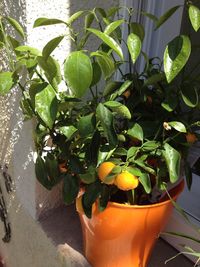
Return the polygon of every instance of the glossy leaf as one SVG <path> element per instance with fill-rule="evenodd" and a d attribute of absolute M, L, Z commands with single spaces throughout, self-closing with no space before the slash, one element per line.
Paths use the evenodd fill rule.
<path fill-rule="evenodd" d="M 58 162 L 55 158 L 48 154 L 46 158 L 45 156 L 45 162 L 46 168 L 48 175 L 49 178 L 52 185 L 53 186 L 55 185 L 60 181 L 59 176 L 59 171 Z"/>
<path fill-rule="evenodd" d="M 41 56 L 42 54 L 39 50 L 33 47 L 27 46 L 19 46 L 15 48 L 16 51 L 21 52 L 25 52 L 30 54 L 34 56 Z"/>
<path fill-rule="evenodd" d="M 121 86 L 122 82 L 112 81 L 111 81 L 107 83 L 104 89 L 103 94 L 104 97 L 108 96 L 117 90 Z"/>
<path fill-rule="evenodd" d="M 51 85 L 47 85 L 47 86 L 38 92 L 37 93 L 35 96 L 35 109 L 38 114 L 45 124 L 50 128 L 52 128 L 55 118 L 56 118 L 58 105 L 56 95 L 54 90 Z"/>
<path fill-rule="evenodd" d="M 178 103 L 178 100 L 176 95 L 171 93 L 167 94 L 165 99 L 164 100 L 161 104 L 163 108 L 167 110 L 168 112 L 172 112 L 176 107 Z"/>
<path fill-rule="evenodd" d="M 176 121 L 172 121 L 167 123 L 173 128 L 180 132 L 186 133 L 187 131 L 184 124 L 180 122 Z"/>
<path fill-rule="evenodd" d="M 162 152 L 166 162 L 169 173 L 171 183 L 175 183 L 178 180 L 180 171 L 180 162 L 181 158 L 180 153 L 167 143 L 165 143 L 163 152 Z"/>
<path fill-rule="evenodd" d="M 129 158 L 134 158 L 137 154 L 138 150 L 138 147 L 133 147 L 135 146 L 131 147 L 130 147 L 127 153 L 127 160 L 131 159 Z"/>
<path fill-rule="evenodd" d="M 97 178 L 96 177 L 96 168 L 93 166 L 91 164 L 87 170 L 87 173 L 81 174 L 79 175 L 82 182 L 86 183 L 84 184 L 89 184 L 94 183 Z"/>
<path fill-rule="evenodd" d="M 61 23 L 65 24 L 67 23 L 59 19 L 53 19 L 53 18 L 51 19 L 43 17 L 40 18 L 36 19 L 33 26 L 34 28 L 42 26 L 52 25 L 57 24 L 61 24 Z"/>
<path fill-rule="evenodd" d="M 172 16 L 180 6 L 178 5 L 179 6 L 175 6 L 171 8 L 167 11 L 158 19 L 156 23 L 156 28 L 154 29 L 157 29 Z"/>
<path fill-rule="evenodd" d="M 90 13 L 86 15 L 85 18 L 85 28 L 84 26 L 85 30 L 90 27 L 93 21 L 94 21 L 94 17 L 95 18 L 93 13 Z"/>
<path fill-rule="evenodd" d="M 10 17 L 5 17 L 5 19 L 9 22 L 10 26 L 11 24 L 13 28 L 19 33 L 22 38 L 26 37 L 25 36 L 23 28 L 19 22 L 14 19 Z"/>
<path fill-rule="evenodd" d="M 91 56 L 96 56 L 97 63 L 98 63 L 104 75 L 105 79 L 107 79 L 111 77 L 115 70 L 115 66 L 113 61 L 111 57 L 107 54 L 104 52 L 99 51 L 91 53 Z"/>
<path fill-rule="evenodd" d="M 35 171 L 36 177 L 38 180 L 46 189 L 51 190 L 52 187 L 49 178 L 48 180 L 48 176 L 44 160 L 38 155 L 38 156 L 35 163 Z"/>
<path fill-rule="evenodd" d="M 131 57 L 133 63 L 135 63 L 141 51 L 141 41 L 139 36 L 133 33 L 132 33 L 128 36 L 127 43 L 128 47 Z"/>
<path fill-rule="evenodd" d="M 102 73 L 101 69 L 98 63 L 97 62 L 93 62 L 92 64 L 93 74 L 93 78 L 91 84 L 91 86 L 94 86 L 95 85 L 100 81 Z"/>
<path fill-rule="evenodd" d="M 83 207 L 85 213 L 87 217 L 91 218 L 92 212 L 92 206 L 93 204 L 99 196 L 101 192 L 101 185 L 100 181 L 97 180 L 97 181 L 93 183 L 88 185 L 82 199 Z"/>
<path fill-rule="evenodd" d="M 59 131 L 64 135 L 68 138 L 66 139 L 70 139 L 77 131 L 77 128 L 76 128 L 72 125 L 68 125 L 70 126 L 63 126 L 59 128 Z"/>
<path fill-rule="evenodd" d="M 104 105 L 100 103 L 97 108 L 97 117 L 98 119 L 101 123 L 101 125 L 103 128 L 105 135 L 107 138 L 111 147 L 113 148 L 116 147 L 116 146 L 118 142 L 117 135 L 114 128 L 113 116 L 111 111 L 104 106 Z"/>
<path fill-rule="evenodd" d="M 128 130 L 127 134 L 132 137 L 137 139 L 141 141 L 143 141 L 143 132 L 142 128 L 139 124 L 135 123 L 134 123 L 132 127 Z"/>
<path fill-rule="evenodd" d="M 137 176 L 141 176 L 142 174 L 141 170 L 139 168 L 128 166 L 130 167 L 128 167 L 125 169 L 133 175 Z"/>
<path fill-rule="evenodd" d="M 142 10 L 141 14 L 147 17 L 153 21 L 156 22 L 158 21 L 158 18 L 154 15 L 150 13 L 147 12 L 143 12 Z"/>
<path fill-rule="evenodd" d="M 164 69 L 168 83 L 170 83 L 178 74 L 188 61 L 191 51 L 191 44 L 190 40 L 188 36 L 181 35 L 173 39 L 167 46 L 164 53 Z"/>
<path fill-rule="evenodd" d="M 52 57 L 50 55 L 46 61 L 44 57 L 37 57 L 37 60 L 39 65 L 44 71 L 46 77 L 50 84 L 57 90 L 57 86 L 61 81 L 62 80 L 61 75 L 60 66 L 58 62 Z"/>
<path fill-rule="evenodd" d="M 144 85 L 149 86 L 149 85 L 153 85 L 165 79 L 165 74 L 163 73 L 159 73 L 152 75 L 152 76 L 145 80 Z"/>
<path fill-rule="evenodd" d="M 67 21 L 67 24 L 71 24 L 81 16 L 84 12 L 85 11 L 80 11 L 76 12 L 71 16 L 70 17 Z"/>
<path fill-rule="evenodd" d="M 142 173 L 139 178 L 140 183 L 142 184 L 146 193 L 148 194 L 150 193 L 152 188 L 151 187 L 151 182 L 149 174 L 145 173 Z"/>
<path fill-rule="evenodd" d="M 113 100 L 117 97 L 120 96 L 130 87 L 133 82 L 134 81 L 128 80 L 127 80 L 123 83 L 121 83 L 121 87 L 120 85 L 119 89 L 115 90 L 117 91 L 115 92 L 111 95 L 110 99 Z"/>
<path fill-rule="evenodd" d="M 62 40 L 65 37 L 63 36 L 59 36 L 55 38 L 48 42 L 43 49 L 42 54 L 45 60 L 46 60 L 49 56 L 59 44 Z"/>
<path fill-rule="evenodd" d="M 68 85 L 76 97 L 82 97 L 86 93 L 90 86 L 92 81 L 93 73 L 92 64 L 90 58 L 85 54 L 81 51 L 74 51 L 76 52 L 72 52 L 66 60 L 64 66 L 64 75 Z"/>
<path fill-rule="evenodd" d="M 109 35 L 102 32 L 98 30 L 90 28 L 86 29 L 90 32 L 91 32 L 101 39 L 101 40 L 116 52 L 123 61 L 123 53 L 121 48 L 117 42 L 111 37 Z"/>
<path fill-rule="evenodd" d="M 68 173 L 64 175 L 63 176 L 64 180 L 63 187 L 63 199 L 66 204 L 70 204 L 73 203 L 78 194 L 79 190 L 79 180 L 76 176 L 72 176 L 72 175 Z"/>
<path fill-rule="evenodd" d="M 181 89 L 181 94 L 182 98 L 186 105 L 192 108 L 196 107 L 198 105 L 199 99 L 197 88 L 193 86 L 191 86 L 188 84 L 184 86 Z"/>
<path fill-rule="evenodd" d="M 143 25 L 139 23 L 133 22 L 130 24 L 130 29 L 132 34 L 133 33 L 139 37 L 142 42 L 145 36 L 145 31 Z"/>
<path fill-rule="evenodd" d="M 115 112 L 119 115 L 125 118 L 130 119 L 131 119 L 131 114 L 128 108 L 124 105 L 116 101 L 108 101 L 104 103 L 105 106 L 109 108 L 114 112 Z"/>
<path fill-rule="evenodd" d="M 99 131 L 97 129 L 94 133 L 90 142 L 90 145 L 89 143 L 86 151 L 85 156 L 86 161 L 90 164 L 92 163 L 96 166 L 98 161 L 99 147 L 100 149 L 101 140 L 101 136 Z"/>
<path fill-rule="evenodd" d="M 152 141 L 148 141 L 143 144 L 142 147 L 143 151 L 153 151 L 159 148 L 161 144 L 159 144 L 161 143 L 153 140 Z"/>
<path fill-rule="evenodd" d="M 12 72 L 4 72 L 0 73 L 0 94 L 2 95 L 6 95 L 10 90 L 13 86 L 14 85 L 13 74 Z"/>
<path fill-rule="evenodd" d="M 101 190 L 100 196 L 99 199 L 99 204 L 98 202 L 99 206 L 98 207 L 101 212 L 105 210 L 110 199 L 110 187 L 106 186 L 108 185 L 103 184 Z"/>
<path fill-rule="evenodd" d="M 79 133 L 82 136 L 80 137 L 85 137 L 89 136 L 93 134 L 95 129 L 95 117 L 93 113 L 92 112 L 91 114 L 84 116 L 80 118 L 77 124 L 77 126 Z"/>
<path fill-rule="evenodd" d="M 193 5 L 190 5 L 189 8 L 189 15 L 190 21 L 194 30 L 197 32 L 199 30 L 200 26 L 200 9 L 197 7 Z"/>
<path fill-rule="evenodd" d="M 104 31 L 105 34 L 110 35 L 113 31 L 117 30 L 115 29 L 118 28 L 124 21 L 122 18 L 121 20 L 117 20 L 113 22 L 106 26 L 105 30 Z"/>
<path fill-rule="evenodd" d="M 190 191 L 192 184 L 192 179 L 193 181 L 192 176 L 192 170 L 189 163 L 186 161 L 184 163 L 184 168 L 186 180 L 187 186 Z"/>

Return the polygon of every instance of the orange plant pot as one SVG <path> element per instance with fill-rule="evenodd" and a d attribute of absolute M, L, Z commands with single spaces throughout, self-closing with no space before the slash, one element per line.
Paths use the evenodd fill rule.
<path fill-rule="evenodd" d="M 140 206 L 138 205 L 128 205 L 109 202 L 107 207 L 103 212 L 99 212 L 96 206 L 93 212 L 92 218 L 88 219 L 84 214 L 79 214 L 82 226 L 84 246 L 84 252 L 86 257 L 93 267 L 146 267 L 152 250 L 159 235 L 165 226 L 172 211 L 173 205 L 169 199 L 164 198 L 162 201 L 156 204 Z M 184 183 L 182 180 L 177 186 L 170 191 L 171 197 L 175 200 L 184 188 Z"/>

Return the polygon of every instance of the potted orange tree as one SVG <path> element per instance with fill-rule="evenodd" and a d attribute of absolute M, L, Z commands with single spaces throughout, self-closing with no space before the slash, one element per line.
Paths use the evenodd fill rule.
<path fill-rule="evenodd" d="M 198 75 L 186 74 L 187 63 L 192 49 L 190 38 L 186 35 L 177 36 L 167 44 L 162 61 L 156 58 L 150 58 L 142 49 L 142 44 L 145 34 L 145 30 L 142 25 L 131 21 L 133 10 L 128 8 L 129 19 L 116 19 L 120 7 L 113 7 L 108 10 L 97 8 L 90 10 L 77 12 L 66 21 L 58 19 L 40 18 L 35 21 L 34 27 L 47 26 L 54 24 L 64 24 L 69 31 L 71 39 L 75 47 L 65 60 L 63 68 L 51 54 L 64 38 L 68 38 L 65 33 L 48 42 L 42 51 L 23 44 L 24 33 L 20 24 L 11 17 L 0 17 L 0 43 L 7 56 L 9 69 L 0 73 L 0 93 L 6 95 L 16 85 L 21 91 L 20 106 L 26 119 L 33 119 L 37 122 L 34 131 L 35 146 L 37 153 L 35 165 L 36 176 L 40 183 L 49 190 L 61 181 L 63 185 L 63 198 L 65 203 L 69 204 L 75 201 L 82 223 L 86 257 L 93 266 L 146 266 L 151 251 L 156 239 L 167 220 L 173 205 L 163 193 L 168 191 L 175 200 L 183 187 L 183 182 L 179 182 L 180 170 L 185 169 L 187 185 L 191 187 L 191 171 L 187 158 L 189 147 L 200 137 L 196 132 L 200 124 L 198 120 L 199 100 L 199 86 Z M 191 24 L 196 32 L 200 26 L 200 10 L 191 3 L 187 3 Z M 176 6 L 169 10 L 160 19 L 143 11 L 142 15 L 154 20 L 156 30 L 180 7 Z M 144 57 L 146 63 L 142 72 L 138 72 L 135 64 L 139 56 Z M 98 40 L 98 45 L 92 52 L 86 47 L 92 36 Z M 7 31 L 7 23 L 18 32 L 19 39 L 9 35 Z M 78 31 L 74 29 L 73 22 L 79 19 L 84 20 L 83 28 Z M 122 27 L 128 27 L 128 36 L 126 40 L 122 39 Z M 129 65 L 129 73 L 124 73 L 121 67 L 125 63 Z M 121 47 L 123 43 L 126 48 L 129 58 L 125 58 Z M 63 88 L 63 80 L 69 89 Z M 168 188 L 178 182 L 172 190 Z M 116 81 L 116 73 L 121 75 Z M 26 76 L 24 81 L 24 71 Z"/>

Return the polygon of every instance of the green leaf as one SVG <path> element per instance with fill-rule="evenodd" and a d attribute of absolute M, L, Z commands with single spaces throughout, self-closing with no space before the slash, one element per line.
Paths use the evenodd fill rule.
<path fill-rule="evenodd" d="M 54 122 L 56 117 L 57 113 L 58 104 L 55 92 L 51 85 L 47 85 L 47 86 L 35 94 L 35 109 L 38 114 L 43 121 L 49 128 L 52 128 Z"/>
<path fill-rule="evenodd" d="M 166 21 L 173 15 L 180 6 L 180 5 L 176 6 L 175 6 L 171 8 L 167 11 L 158 19 L 156 23 L 156 28 L 154 29 L 157 29 Z"/>
<path fill-rule="evenodd" d="M 130 55 L 131 55 L 132 62 L 135 63 L 141 51 L 141 41 L 139 36 L 133 33 L 129 34 L 127 42 L 127 43 Z"/>
<path fill-rule="evenodd" d="M 142 10 L 141 14 L 147 17 L 155 22 L 159 21 L 158 20 L 158 18 L 152 14 L 151 13 L 143 12 Z"/>
<path fill-rule="evenodd" d="M 181 89 L 181 94 L 182 98 L 186 105 L 192 108 L 196 107 L 198 105 L 199 99 L 197 88 L 188 84 L 184 86 Z"/>
<path fill-rule="evenodd" d="M 118 147 L 114 152 L 115 155 L 120 156 L 126 156 L 127 154 L 127 150 L 126 149 L 122 147 Z"/>
<path fill-rule="evenodd" d="M 86 162 L 87 161 L 90 165 L 92 162 L 95 166 L 97 165 L 99 150 L 101 142 L 101 136 L 99 131 L 97 129 L 94 133 L 90 142 L 88 145 L 85 155 Z"/>
<path fill-rule="evenodd" d="M 121 86 L 122 82 L 112 81 L 111 81 L 107 83 L 104 89 L 103 94 L 104 97 L 108 96 L 117 90 Z"/>
<path fill-rule="evenodd" d="M 45 159 L 46 171 L 47 169 L 48 176 L 51 182 L 52 186 L 56 185 L 60 180 L 59 177 L 59 172 L 58 161 L 51 155 L 49 153 Z"/>
<path fill-rule="evenodd" d="M 175 183 L 178 180 L 180 171 L 180 162 L 181 158 L 180 153 L 167 143 L 164 144 L 164 149 L 162 153 L 165 159 L 169 173 L 169 175 L 171 183 Z"/>
<path fill-rule="evenodd" d="M 62 80 L 61 75 L 60 67 L 59 63 L 55 59 L 50 56 L 49 56 L 47 60 L 44 59 L 44 57 L 37 57 L 37 60 L 39 65 L 44 71 L 46 77 L 50 84 L 57 90 L 57 86 L 61 81 Z"/>
<path fill-rule="evenodd" d="M 189 58 L 191 51 L 191 44 L 190 40 L 188 36 L 180 35 L 172 40 L 167 46 L 164 53 L 164 69 L 168 83 L 170 83 L 177 75 L 180 72 L 187 62 Z"/>
<path fill-rule="evenodd" d="M 26 37 L 25 36 L 24 31 L 20 23 L 18 22 L 14 19 L 10 17 L 5 17 L 5 18 L 15 30 L 19 33 L 22 38 Z"/>
<path fill-rule="evenodd" d="M 79 190 L 79 179 L 75 176 L 70 175 L 72 174 L 66 173 L 68 174 L 63 174 L 64 179 L 63 188 L 63 199 L 66 204 L 70 204 L 73 203 L 78 194 Z"/>
<path fill-rule="evenodd" d="M 173 90 L 168 90 L 166 96 L 166 97 L 162 103 L 163 104 L 161 104 L 163 108 L 167 110 L 168 112 L 172 112 L 176 107 L 178 103 L 177 95 L 175 94 L 174 94 Z"/>
<path fill-rule="evenodd" d="M 97 117 L 101 123 L 102 126 L 105 134 L 108 140 L 111 147 L 111 148 L 115 148 L 118 142 L 117 135 L 115 131 L 113 121 L 113 117 L 112 112 L 107 109 L 104 105 L 100 103 L 97 107 L 97 112 L 96 110 Z"/>
<path fill-rule="evenodd" d="M 145 79 L 144 85 L 146 86 L 153 85 L 165 79 L 165 74 L 163 73 L 158 73 L 156 74 L 155 74 L 150 77 L 146 80 Z"/>
<path fill-rule="evenodd" d="M 58 24 L 61 24 L 62 23 L 67 25 L 67 23 L 59 19 L 51 19 L 43 17 L 36 19 L 34 23 L 33 28 L 43 26 Z"/>
<path fill-rule="evenodd" d="M 176 121 L 175 121 L 168 122 L 169 125 L 175 129 L 180 132 L 186 133 L 187 131 L 185 125 L 183 123 Z"/>
<path fill-rule="evenodd" d="M 151 193 L 151 188 L 152 190 L 151 186 L 151 182 L 149 174 L 145 173 L 142 173 L 139 178 L 140 183 L 143 185 L 144 189 L 147 194 Z"/>
<path fill-rule="evenodd" d="M 86 15 L 85 18 L 85 27 L 84 25 L 85 30 L 90 27 L 93 21 L 94 21 L 94 17 L 95 18 L 93 13 L 90 13 Z"/>
<path fill-rule="evenodd" d="M 10 90 L 13 86 L 14 84 L 13 77 L 13 73 L 11 72 L 3 72 L 1 73 L 0 74 L 0 94 L 2 95 L 6 95 Z"/>
<path fill-rule="evenodd" d="M 15 48 L 16 51 L 21 52 L 25 52 L 34 56 L 41 56 L 42 54 L 38 49 L 28 46 L 19 46 Z"/>
<path fill-rule="evenodd" d="M 97 62 L 93 62 L 92 64 L 93 74 L 93 78 L 91 84 L 91 86 L 94 86 L 95 85 L 100 81 L 102 73 L 101 69 L 98 63 Z"/>
<path fill-rule="evenodd" d="M 64 66 L 64 75 L 68 85 L 76 97 L 82 97 L 86 92 L 90 86 L 92 81 L 93 71 L 91 61 L 89 57 L 81 51 L 74 51 L 76 52 L 72 52 L 66 60 Z"/>
<path fill-rule="evenodd" d="M 190 191 L 192 184 L 192 170 L 189 163 L 186 161 L 184 163 L 184 168 L 186 180 L 187 186 Z"/>
<path fill-rule="evenodd" d="M 145 36 L 145 31 L 143 25 L 139 23 L 133 22 L 130 24 L 130 29 L 131 33 L 135 34 L 136 35 L 140 38 L 140 39 L 142 42 Z"/>
<path fill-rule="evenodd" d="M 200 26 L 200 9 L 197 7 L 193 5 L 190 5 L 189 8 L 189 15 L 190 21 L 194 30 L 197 32 L 199 30 Z"/>
<path fill-rule="evenodd" d="M 134 123 L 130 129 L 129 129 L 127 133 L 128 135 L 141 141 L 143 141 L 143 132 L 142 128 L 139 124 L 135 123 Z"/>
<path fill-rule="evenodd" d="M 97 181 L 93 183 L 88 185 L 84 194 L 83 195 L 82 200 L 83 208 L 85 213 L 88 218 L 91 218 L 92 212 L 92 206 L 93 204 L 96 200 L 100 194 L 101 190 L 101 185 L 100 181 L 97 180 Z"/>
<path fill-rule="evenodd" d="M 73 138 L 73 135 L 77 132 L 77 128 L 76 128 L 72 125 L 68 125 L 70 126 L 63 126 L 59 128 L 59 131 L 64 135 L 68 138 L 66 139 L 71 139 L 72 136 Z"/>
<path fill-rule="evenodd" d="M 91 32 L 97 36 L 98 37 L 111 48 L 117 53 L 122 60 L 123 60 L 123 53 L 121 48 L 117 42 L 111 37 L 107 34 L 104 33 L 98 30 L 90 28 L 86 29 L 90 32 Z"/>
<path fill-rule="evenodd" d="M 145 142 L 142 146 L 143 151 L 152 151 L 158 149 L 160 146 L 161 145 L 160 142 L 154 141 L 149 141 Z"/>
<path fill-rule="evenodd" d="M 127 160 L 131 160 L 130 159 L 135 157 L 137 154 L 139 148 L 137 147 L 133 147 L 135 146 L 131 147 L 128 149 L 127 156 Z"/>
<path fill-rule="evenodd" d="M 83 174 L 79 174 L 81 181 L 87 184 L 90 184 L 95 182 L 97 178 L 96 177 L 96 167 L 95 167 L 91 165 L 90 165 L 88 169 L 87 168 L 87 172 Z"/>
<path fill-rule="evenodd" d="M 117 113 L 117 115 L 119 115 L 127 119 L 131 119 L 131 114 L 128 108 L 124 105 L 116 101 L 108 101 L 104 103 L 104 105 L 112 110 L 112 111 Z"/>
<path fill-rule="evenodd" d="M 131 85 L 131 84 L 134 82 L 130 80 L 126 80 L 124 83 L 120 83 L 121 85 L 119 89 L 111 95 L 111 100 L 113 100 L 117 97 L 122 95 Z"/>
<path fill-rule="evenodd" d="M 105 79 L 106 79 L 110 78 L 112 74 L 113 74 L 115 70 L 115 66 L 113 61 L 111 57 L 107 54 L 104 52 L 99 51 L 91 53 L 91 56 L 96 56 L 97 63 L 98 63 L 104 75 Z"/>
<path fill-rule="evenodd" d="M 104 184 L 102 184 L 101 191 L 99 199 L 99 209 L 101 212 L 104 211 L 107 206 L 108 203 L 110 199 L 110 187 Z"/>
<path fill-rule="evenodd" d="M 49 57 L 49 56 L 59 44 L 62 40 L 65 37 L 63 36 L 59 36 L 51 40 L 47 43 L 43 49 L 42 54 L 45 60 Z"/>
<path fill-rule="evenodd" d="M 50 180 L 49 181 L 48 176 L 45 164 L 43 159 L 38 155 L 36 160 L 35 167 L 35 171 L 36 177 L 38 180 L 46 189 L 51 190 L 52 186 Z"/>
<path fill-rule="evenodd" d="M 124 21 L 122 18 L 121 20 L 117 20 L 113 22 L 106 26 L 105 30 L 104 31 L 105 34 L 110 35 L 114 30 L 115 32 L 115 29 L 119 27 Z"/>
<path fill-rule="evenodd" d="M 77 125 L 78 130 L 81 136 L 82 137 L 86 137 L 90 136 L 94 133 L 96 124 L 95 119 L 95 117 L 93 113 L 90 114 L 82 117 L 81 117 L 78 122 Z"/>
<path fill-rule="evenodd" d="M 32 118 L 34 115 L 33 110 L 31 108 L 29 103 L 27 99 L 22 99 L 20 102 L 20 106 L 22 110 L 24 116 L 24 120 L 28 120 Z"/>
<path fill-rule="evenodd" d="M 141 170 L 135 167 L 132 167 L 130 166 L 125 169 L 133 175 L 136 176 L 141 176 L 142 174 Z"/>
<path fill-rule="evenodd" d="M 71 16 L 70 17 L 67 21 L 67 24 L 71 24 L 81 16 L 84 12 L 85 11 L 79 11 L 75 13 Z"/>

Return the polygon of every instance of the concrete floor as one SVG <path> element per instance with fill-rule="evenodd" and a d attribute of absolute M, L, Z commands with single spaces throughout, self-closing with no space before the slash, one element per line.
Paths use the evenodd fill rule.
<path fill-rule="evenodd" d="M 74 249 L 82 254 L 82 236 L 80 224 L 79 219 L 75 210 L 74 206 L 65 207 L 67 206 L 62 206 L 51 212 L 43 218 L 39 219 L 41 224 L 48 237 L 50 237 L 55 245 L 55 246 L 66 243 Z M 176 255 L 177 251 L 162 239 L 159 239 L 152 254 L 149 265 L 148 267 L 178 267 L 176 266 L 185 267 L 192 267 L 194 264 L 185 257 L 183 256 L 179 256 L 175 259 L 169 262 L 165 266 L 165 261 L 175 255 Z"/>

